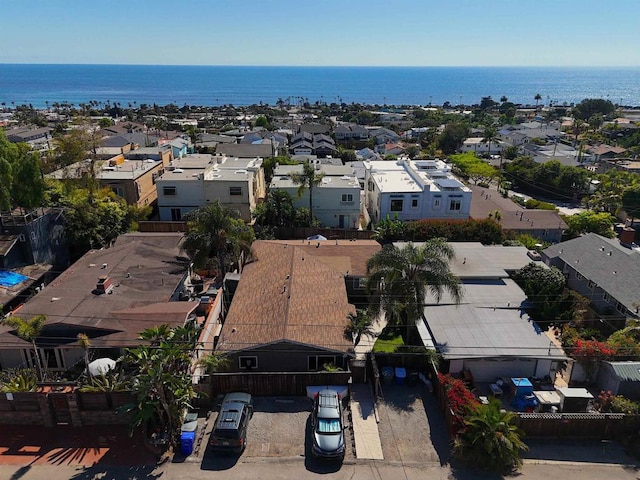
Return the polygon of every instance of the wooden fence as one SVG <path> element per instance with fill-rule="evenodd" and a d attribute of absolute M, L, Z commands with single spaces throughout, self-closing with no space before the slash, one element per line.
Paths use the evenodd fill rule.
<path fill-rule="evenodd" d="M 214 398 L 218 395 L 236 391 L 243 391 L 259 396 L 271 396 L 306 395 L 306 386 L 331 385 L 347 385 L 351 378 L 351 371 L 341 371 L 337 372 L 286 372 L 216 373 L 209 376 L 208 381 L 205 379 L 201 388 L 210 398 Z"/>
<path fill-rule="evenodd" d="M 186 226 L 186 222 L 158 221 L 139 221 L 138 224 L 138 228 L 140 232 L 158 233 L 186 232 L 187 228 Z"/>
<path fill-rule="evenodd" d="M 23 392 L 10 395 L 4 394 L 0 396 L 0 425 L 35 425 L 54 426 L 60 424 L 68 424 L 73 426 L 126 424 L 130 422 L 131 414 L 121 412 L 120 407 L 133 402 L 134 398 L 132 392 L 109 392 L 81 393 L 75 390 L 59 392 L 54 391 L 46 392 Z"/>
<path fill-rule="evenodd" d="M 605 439 L 611 439 L 620 438 L 629 434 L 637 432 L 640 428 L 640 415 L 585 413 L 518 413 L 516 424 L 525 433 L 526 437 L 586 438 Z"/>

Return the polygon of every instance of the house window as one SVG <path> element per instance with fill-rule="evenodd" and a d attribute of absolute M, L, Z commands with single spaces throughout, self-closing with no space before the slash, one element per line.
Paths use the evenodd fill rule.
<path fill-rule="evenodd" d="M 369 181 L 368 184 L 368 191 L 374 191 L 374 185 L 372 181 Z"/>
<path fill-rule="evenodd" d="M 391 199 L 390 209 L 391 211 L 400 212 L 403 210 L 403 199 Z"/>
<path fill-rule="evenodd" d="M 323 370 L 325 365 L 329 364 L 336 365 L 336 357 L 331 355 L 322 356 L 320 355 L 313 355 L 308 357 L 308 366 L 310 371 L 316 371 Z"/>
<path fill-rule="evenodd" d="M 124 197 L 124 191 L 122 187 L 123 186 L 110 186 L 112 192 L 121 197 Z"/>
<path fill-rule="evenodd" d="M 258 360 L 257 356 L 239 356 L 238 360 L 239 362 L 239 369 L 241 370 L 250 371 L 258 368 Z"/>
<path fill-rule="evenodd" d="M 364 290 L 366 287 L 367 279 L 363 277 L 358 277 L 360 278 L 354 278 L 353 281 L 353 288 L 356 290 Z"/>
<path fill-rule="evenodd" d="M 622 314 L 626 314 L 626 308 L 622 303 L 618 302 L 617 301 L 616 309 Z"/>
<path fill-rule="evenodd" d="M 576 279 L 580 281 L 583 280 L 583 276 L 578 272 L 576 270 Z"/>
<path fill-rule="evenodd" d="M 43 364 L 48 369 L 64 369 L 64 364 L 61 352 L 57 349 L 51 348 L 46 349 L 41 349 L 41 360 Z"/>
<path fill-rule="evenodd" d="M 595 282 L 594 282 L 591 280 L 589 280 L 588 285 L 589 289 L 593 290 L 595 286 Z"/>
<path fill-rule="evenodd" d="M 233 196 L 238 196 L 242 195 L 242 187 L 230 187 L 229 190 L 230 195 Z"/>
<path fill-rule="evenodd" d="M 342 194 L 341 198 L 341 202 L 344 203 L 352 203 L 353 201 L 353 194 Z"/>
<path fill-rule="evenodd" d="M 163 189 L 163 195 L 168 196 L 173 196 L 177 195 L 177 190 L 175 186 L 164 186 Z"/>
<path fill-rule="evenodd" d="M 171 208 L 171 217 L 172 221 L 181 221 L 182 217 L 181 216 L 181 209 L 179 208 Z"/>
<path fill-rule="evenodd" d="M 411 208 L 414 208 L 412 209 L 418 208 L 418 199 L 416 198 L 412 198 L 411 201 Z"/>
<path fill-rule="evenodd" d="M 606 292 L 604 292 L 603 297 L 604 301 L 610 303 L 612 299 L 610 295 Z"/>
<path fill-rule="evenodd" d="M 435 209 L 439 209 L 441 205 L 441 199 L 439 198 L 434 198 L 433 203 L 433 208 Z"/>
<path fill-rule="evenodd" d="M 449 210 L 452 211 L 460 211 L 461 209 L 461 201 L 457 199 L 451 199 L 450 202 Z"/>

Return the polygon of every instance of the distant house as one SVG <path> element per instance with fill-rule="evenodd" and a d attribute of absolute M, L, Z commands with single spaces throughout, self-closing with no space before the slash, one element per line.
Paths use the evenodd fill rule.
<path fill-rule="evenodd" d="M 79 333 L 87 334 L 91 342 L 91 351 L 95 358 L 104 357 L 118 358 L 125 348 L 140 345 L 139 334 L 146 328 L 161 324 L 172 326 L 183 325 L 197 306 L 196 302 L 177 301 L 184 287 L 188 262 L 182 255 L 180 247 L 182 234 L 136 234 L 119 236 L 113 247 L 90 251 L 23 305 L 14 315 L 26 319 L 42 314 L 48 318 L 37 343 L 41 357 L 50 371 L 62 371 L 71 368 L 84 357 L 84 352 L 76 340 Z M 32 344 L 19 339 L 11 327 L 0 324 L 0 362 L 3 368 L 33 367 Z"/>
<path fill-rule="evenodd" d="M 365 141 L 369 139 L 369 131 L 364 127 L 360 125 L 352 123 L 345 123 L 339 125 L 335 127 L 334 132 L 335 139 L 339 142 L 358 141 Z"/>
<path fill-rule="evenodd" d="M 356 312 L 349 300 L 346 283 L 352 283 L 365 275 L 366 259 L 380 248 L 376 243 L 367 241 L 365 245 L 347 241 L 315 241 L 308 245 L 295 241 L 255 241 L 252 246 L 256 259 L 244 267 L 215 350 L 229 355 L 232 360 L 230 369 L 235 372 L 319 372 L 328 364 L 347 369 L 347 362 L 353 353 L 353 344 L 344 338 L 344 330 L 348 322 L 348 314 Z M 357 272 L 361 277 L 352 277 Z"/>
<path fill-rule="evenodd" d="M 634 361 L 602 361 L 599 365 L 597 374 L 596 385 L 602 391 L 609 392 L 613 395 L 621 395 L 632 400 L 640 401 L 640 362 Z"/>
<path fill-rule="evenodd" d="M 365 191 L 366 207 L 373 221 L 377 222 L 387 217 L 400 219 L 404 221 L 426 219 L 468 219 L 471 200 L 471 190 L 452 175 L 451 166 L 439 160 L 412 160 L 402 158 L 396 161 L 365 161 Z"/>
<path fill-rule="evenodd" d="M 498 154 L 502 152 L 503 146 L 500 142 L 485 142 L 483 137 L 470 137 L 465 140 L 460 150 L 463 152 L 472 152 L 482 154 Z"/>
<path fill-rule="evenodd" d="M 53 172 L 46 176 L 63 181 L 67 181 L 81 178 L 89 174 L 92 167 L 95 171 L 95 177 L 101 187 L 109 189 L 117 195 L 125 199 L 129 205 L 148 206 L 155 205 L 157 200 L 156 181 L 163 173 L 171 158 L 171 150 L 160 151 L 156 148 L 150 147 L 153 154 L 140 153 L 141 149 L 125 153 L 128 158 L 123 155 L 117 155 L 97 165 L 92 166 L 90 161 L 78 162 Z M 155 158 L 146 158 L 150 156 Z"/>
<path fill-rule="evenodd" d="M 315 155 L 320 158 L 323 158 L 334 154 L 337 150 L 335 146 L 335 143 L 332 138 L 324 134 L 313 134 L 303 131 L 294 136 L 291 141 L 289 149 L 293 155 Z"/>
<path fill-rule="evenodd" d="M 377 128 L 369 129 L 369 135 L 374 141 L 376 145 L 382 145 L 387 144 L 396 143 L 400 141 L 400 137 L 397 133 L 392 130 L 382 127 Z"/>
<path fill-rule="evenodd" d="M 473 193 L 471 201 L 470 217 L 477 220 L 495 217 L 496 212 L 500 213 L 498 221 L 503 231 L 517 234 L 527 234 L 544 241 L 552 243 L 557 243 L 561 241 L 563 233 L 568 227 L 556 210 L 526 209 L 511 200 L 490 189 L 473 185 L 468 186 Z"/>
<path fill-rule="evenodd" d="M 345 166 L 325 165 L 316 162 L 315 166 L 318 172 L 324 174 L 321 182 L 313 191 L 313 213 L 324 227 L 351 228 L 358 228 L 362 211 L 362 198 L 360 184 L 352 167 Z M 269 190 L 281 190 L 286 192 L 293 198 L 296 208 L 304 207 L 309 208 L 309 194 L 308 189 L 303 190 L 302 196 L 298 196 L 299 185 L 295 184 L 291 178 L 291 173 L 301 173 L 303 165 L 281 165 L 275 168 Z"/>
<path fill-rule="evenodd" d="M 627 151 L 625 148 L 621 147 L 606 145 L 602 145 L 589 149 L 589 152 L 594 156 L 593 160 L 597 162 L 606 160 L 610 160 L 619 157 L 623 156 Z"/>
<path fill-rule="evenodd" d="M 36 150 L 44 151 L 50 149 L 51 133 L 52 129 L 48 127 L 32 128 L 34 127 L 19 127 L 11 129 L 5 131 L 8 140 L 13 143 L 26 143 Z"/>
<path fill-rule="evenodd" d="M 438 304 L 430 294 L 425 297 L 424 320 L 418 323 L 418 330 L 425 346 L 436 350 L 444 359 L 445 373 L 458 374 L 469 372 L 474 381 L 492 383 L 498 378 L 525 377 L 552 378 L 568 358 L 564 353 L 524 311 L 527 304 L 527 297 L 517 284 L 509 278 L 509 274 L 531 262 L 527 249 L 522 247 L 484 246 L 478 243 L 453 243 L 455 258 L 451 265 L 451 271 L 460 278 L 464 294 L 460 304 L 456 304 L 446 292 Z"/>
<path fill-rule="evenodd" d="M 266 187 L 261 158 L 232 158 L 220 155 L 198 154 L 190 154 L 179 159 L 175 159 L 156 180 L 159 213 L 161 221 L 181 221 L 186 213 L 197 208 L 219 201 L 221 205 L 237 210 L 244 221 L 251 222 L 251 213 L 259 202 L 266 197 Z"/>
<path fill-rule="evenodd" d="M 309 133 L 313 135 L 318 134 L 323 134 L 328 135 L 330 132 L 330 127 L 328 124 L 308 123 L 302 123 L 297 126 L 297 134 L 305 132 L 305 133 Z"/>
<path fill-rule="evenodd" d="M 638 286 L 638 278 L 640 278 L 640 254 L 631 249 L 623 247 L 617 239 L 609 239 L 593 233 L 589 234 L 550 246 L 542 252 L 544 262 L 561 270 L 567 278 L 568 287 L 586 297 L 599 312 L 607 314 L 615 313 L 625 318 L 639 319 L 640 293 Z"/>
<path fill-rule="evenodd" d="M 600 174 L 605 173 L 613 169 L 620 171 L 624 171 L 632 173 L 640 173 L 640 161 L 632 159 L 605 159 L 599 161 L 597 167 L 596 173 Z"/>
<path fill-rule="evenodd" d="M 271 158 L 279 155 L 279 148 L 277 145 L 269 143 L 265 144 L 243 144 L 219 143 L 216 147 L 216 154 L 218 154 L 234 158 L 242 158 L 246 159 L 251 158 Z"/>

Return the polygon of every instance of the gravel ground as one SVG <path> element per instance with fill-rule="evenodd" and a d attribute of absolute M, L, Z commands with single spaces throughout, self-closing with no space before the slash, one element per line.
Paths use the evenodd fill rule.
<path fill-rule="evenodd" d="M 435 399 L 422 385 L 412 386 L 390 384 L 383 386 L 384 399 L 378 402 L 378 411 L 381 419 L 378 427 L 385 461 L 399 461 L 405 463 L 445 462 L 449 457 L 448 437 L 442 416 L 438 410 Z"/>

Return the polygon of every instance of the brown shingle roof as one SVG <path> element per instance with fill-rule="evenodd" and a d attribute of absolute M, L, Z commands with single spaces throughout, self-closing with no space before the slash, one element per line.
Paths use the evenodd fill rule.
<path fill-rule="evenodd" d="M 366 261 L 381 249 L 380 244 L 374 240 L 289 240 L 275 240 L 271 243 L 287 244 L 298 247 L 310 254 L 312 254 L 320 260 L 344 275 L 348 273 L 351 276 L 366 276 Z"/>
<path fill-rule="evenodd" d="M 347 315 L 355 311 L 353 306 L 348 303 L 343 273 L 332 268 L 313 252 L 300 245 L 292 245 L 282 242 L 255 241 L 253 247 L 257 260 L 245 267 L 219 339 L 218 349 L 222 351 L 240 350 L 284 340 L 340 351 L 348 351 L 353 345 L 344 338 L 344 329 L 347 323 Z"/>

